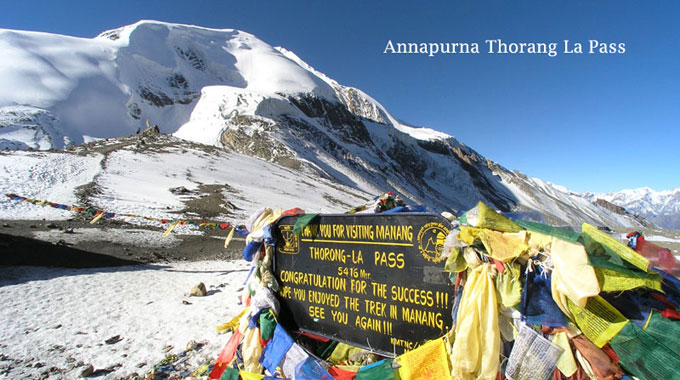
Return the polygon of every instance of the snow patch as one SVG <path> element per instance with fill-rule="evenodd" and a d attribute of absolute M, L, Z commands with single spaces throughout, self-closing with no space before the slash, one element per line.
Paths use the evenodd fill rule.
<path fill-rule="evenodd" d="M 164 347 L 173 346 L 169 353 L 179 354 L 191 340 L 208 343 L 194 360 L 211 362 L 228 339 L 228 335 L 218 335 L 214 328 L 238 314 L 242 307 L 237 298 L 237 293 L 248 272 L 247 262 L 202 261 L 111 268 L 75 269 L 31 267 L 0 267 L 0 286 L 3 303 L 0 313 L 0 341 L 3 354 L 12 359 L 30 363 L 43 363 L 45 368 L 55 367 L 63 369 L 62 378 L 78 378 L 84 367 L 74 367 L 77 360 L 99 369 L 120 365 L 106 378 L 121 378 L 133 373 L 143 374 L 165 357 Z M 42 368 L 20 364 L 9 373 L 10 378 L 39 378 Z M 189 290 L 199 282 L 204 282 L 209 292 L 207 297 L 188 297 Z M 113 344 L 105 344 L 106 340 L 118 334 L 122 340 Z"/>

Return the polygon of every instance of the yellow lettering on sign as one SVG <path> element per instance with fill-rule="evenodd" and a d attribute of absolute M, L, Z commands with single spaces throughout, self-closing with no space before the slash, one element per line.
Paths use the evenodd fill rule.
<path fill-rule="evenodd" d="M 375 236 L 374 231 L 372 225 L 345 225 L 346 235 L 348 239 L 357 240 L 374 240 Z"/>
<path fill-rule="evenodd" d="M 344 299 L 345 308 L 352 311 L 358 312 L 359 310 L 359 299 L 356 297 L 352 297 L 344 296 L 343 295 Z"/>
<path fill-rule="evenodd" d="M 291 297 L 292 290 L 290 286 L 282 286 L 280 289 L 279 294 L 284 298 L 288 298 L 289 300 L 292 296 Z"/>
<path fill-rule="evenodd" d="M 368 330 L 373 331 L 387 335 L 392 335 L 392 322 L 364 316 L 357 316 L 355 320 L 355 326 L 364 330 Z"/>
<path fill-rule="evenodd" d="M 386 313 L 385 311 L 387 304 L 382 302 L 369 300 L 364 300 L 365 304 L 365 311 L 367 314 L 371 314 L 380 317 L 386 317 Z"/>
<path fill-rule="evenodd" d="M 393 346 L 398 346 L 406 348 L 408 350 L 412 350 L 415 346 L 413 342 L 408 341 L 401 339 L 399 339 L 392 337 L 390 339 L 390 344 L 395 345 Z"/>
<path fill-rule="evenodd" d="M 443 331 L 443 318 L 440 312 L 436 312 L 425 310 L 414 309 L 406 307 L 402 307 L 401 310 L 402 321 L 409 322 L 407 323 L 417 324 L 430 327 L 436 327 Z"/>
<path fill-rule="evenodd" d="M 325 311 L 323 307 L 313 306 L 309 306 L 308 310 L 309 314 L 312 318 L 321 320 L 325 319 Z"/>
<path fill-rule="evenodd" d="M 301 285 L 323 289 L 331 289 L 331 290 L 347 292 L 347 279 L 332 276 L 292 271 L 282 270 L 280 274 L 280 278 L 283 283 L 291 283 L 297 285 Z"/>
<path fill-rule="evenodd" d="M 334 224 L 332 227 L 334 237 L 339 238 L 344 238 L 345 236 L 345 227 L 344 225 Z"/>
<path fill-rule="evenodd" d="M 318 234 L 319 229 L 319 225 L 313 224 L 315 225 L 309 224 L 303 229 L 301 234 L 302 236 L 307 238 L 316 237 Z"/>
<path fill-rule="evenodd" d="M 307 290 L 307 298 L 308 302 L 323 305 L 329 306 L 335 308 L 340 307 L 340 299 L 339 295 L 335 294 L 331 294 L 314 290 Z"/>
<path fill-rule="evenodd" d="M 358 280 L 350 279 L 351 291 L 351 293 L 362 294 L 366 294 L 366 289 L 367 285 L 366 281 L 362 280 Z"/>
<path fill-rule="evenodd" d="M 344 264 L 346 261 L 345 250 L 336 248 L 329 248 L 325 247 L 323 248 L 313 247 L 309 247 L 310 251 L 310 258 L 314 260 L 328 261 L 335 262 L 340 262 Z"/>
<path fill-rule="evenodd" d="M 400 253 L 375 251 L 374 256 L 374 264 L 377 266 L 385 266 L 391 268 L 403 269 L 405 265 L 404 254 Z"/>
<path fill-rule="evenodd" d="M 372 282 L 371 285 L 372 285 L 373 293 L 374 296 L 382 298 L 387 299 L 387 284 Z"/>
<path fill-rule="evenodd" d="M 334 322 L 346 325 L 348 324 L 348 315 L 346 312 L 342 312 L 335 310 L 331 310 L 331 314 L 333 322 Z"/>
<path fill-rule="evenodd" d="M 418 289 L 401 286 L 393 285 L 391 288 L 391 300 L 399 302 L 410 303 L 417 305 L 431 307 L 434 305 L 433 291 L 429 290 Z"/>
<path fill-rule="evenodd" d="M 413 237 L 413 227 L 410 225 L 377 225 L 376 228 L 376 236 L 378 240 L 385 241 L 412 241 Z"/>

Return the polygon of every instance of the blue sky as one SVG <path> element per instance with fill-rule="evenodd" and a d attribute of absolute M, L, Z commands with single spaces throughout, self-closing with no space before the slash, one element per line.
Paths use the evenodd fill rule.
<path fill-rule="evenodd" d="M 5 1 L 0 16 L 0 28 L 32 30 L 86 37 L 143 19 L 151 19 L 220 28 L 234 28 L 248 31 L 271 45 L 285 47 L 322 72 L 342 83 L 360 88 L 382 103 L 393 115 L 413 125 L 428 127 L 451 134 L 483 155 L 506 167 L 578 191 L 606 192 L 647 186 L 659 191 L 680 186 L 680 28 L 680 1 L 579 0 L 503 1 L 486 0 L 417 2 L 413 1 L 229 1 L 225 0 L 141 1 Z M 388 40 L 399 42 L 477 42 L 481 54 L 436 56 L 383 54 Z M 500 39 L 506 42 L 559 42 L 559 54 L 552 58 L 538 54 L 487 54 L 486 39 Z M 625 54 L 587 54 L 587 45 L 589 40 L 625 44 Z M 584 54 L 562 54 L 564 39 L 584 44 Z"/>

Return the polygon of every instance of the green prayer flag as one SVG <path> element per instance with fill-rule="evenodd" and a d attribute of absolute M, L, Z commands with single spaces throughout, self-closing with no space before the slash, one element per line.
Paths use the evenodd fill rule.
<path fill-rule="evenodd" d="M 329 358 L 335 349 L 339 342 L 334 340 L 330 340 L 327 344 L 321 346 L 317 351 L 317 355 L 321 358 L 325 360 Z"/>
<path fill-rule="evenodd" d="M 267 340 L 271 339 L 275 329 L 276 325 L 276 320 L 270 311 L 270 309 L 265 309 L 260 315 L 259 321 L 260 323 L 260 333 L 262 340 Z"/>
<path fill-rule="evenodd" d="M 542 234 L 558 238 L 566 241 L 573 242 L 577 242 L 581 234 L 577 232 L 572 231 L 565 229 L 554 227 L 540 223 L 528 221 L 520 220 L 516 220 L 515 223 L 521 227 L 527 230 L 542 233 Z"/>
<path fill-rule="evenodd" d="M 296 235 L 300 235 L 303 229 L 315 219 L 319 214 L 303 214 L 298 217 L 294 226 L 293 230 Z"/>
<path fill-rule="evenodd" d="M 621 367 L 631 374 L 642 380 L 680 380 L 680 371 L 676 371 L 680 366 L 680 358 L 672 351 L 662 344 L 651 335 L 633 323 L 629 322 L 610 342 L 611 346 L 619 357 Z"/>
<path fill-rule="evenodd" d="M 227 367 L 229 368 L 226 368 L 219 380 L 238 380 L 239 378 L 239 371 L 236 369 L 232 367 Z"/>
<path fill-rule="evenodd" d="M 356 374 L 355 380 L 395 380 L 394 371 L 392 367 L 392 359 L 386 359 L 381 361 L 361 368 Z"/>
<path fill-rule="evenodd" d="M 672 320 L 664 317 L 657 312 L 651 311 L 649 322 L 644 330 L 662 344 L 679 356 L 680 356 L 680 321 Z"/>

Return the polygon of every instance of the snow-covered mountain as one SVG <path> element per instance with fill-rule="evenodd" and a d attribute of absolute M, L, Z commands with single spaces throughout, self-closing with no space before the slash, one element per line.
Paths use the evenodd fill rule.
<path fill-rule="evenodd" d="M 646 187 L 644 188 L 607 193 L 584 193 L 583 196 L 591 200 L 602 199 L 613 204 L 620 206 L 632 213 L 637 214 L 653 222 L 661 227 L 671 229 L 680 229 L 680 187 L 671 190 L 661 191 L 656 191 L 650 188 Z"/>
<path fill-rule="evenodd" d="M 319 178 L 360 194 L 375 194 L 394 189 L 414 203 L 424 204 L 435 210 L 464 211 L 481 200 L 502 210 L 539 210 L 550 224 L 580 224 L 583 220 L 597 225 L 630 226 L 640 223 L 628 214 L 614 212 L 567 190 L 507 169 L 485 158 L 453 137 L 427 128 L 417 128 L 399 121 L 379 103 L 357 88 L 344 86 L 316 70 L 286 49 L 273 47 L 246 32 L 235 30 L 220 30 L 151 21 L 141 21 L 135 24 L 105 32 L 93 39 L 87 39 L 33 32 L 0 30 L 0 47 L 5 58 L 0 61 L 0 148 L 19 149 L 58 149 L 98 139 L 125 136 L 144 128 L 147 120 L 159 125 L 161 131 L 189 141 L 219 147 L 270 162 L 300 176 Z M 223 175 L 239 168 L 227 165 L 217 168 Z M 301 193 L 293 193 L 291 203 L 299 200 Z"/>

